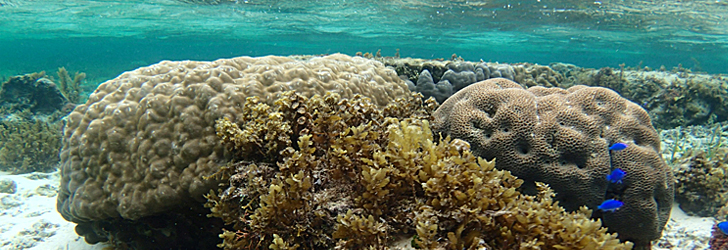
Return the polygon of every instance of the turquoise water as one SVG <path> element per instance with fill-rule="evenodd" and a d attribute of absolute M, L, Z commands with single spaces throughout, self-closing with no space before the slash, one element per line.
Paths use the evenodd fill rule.
<path fill-rule="evenodd" d="M 241 56 L 346 53 L 381 51 L 383 56 L 394 56 L 398 50 L 401 57 L 427 58 L 449 58 L 455 53 L 466 60 L 508 63 L 526 62 L 544 64 L 563 62 L 591 68 L 630 66 L 675 67 L 679 65 L 697 71 L 728 74 L 728 0 L 669 0 L 663 1 L 611 0 L 598 1 L 568 0 L 559 1 L 541 0 L 516 1 L 354 0 L 285 1 L 266 0 L 129 0 L 125 1 L 41 0 L 0 0 L 0 82 L 9 76 L 45 70 L 51 75 L 61 66 L 72 72 L 87 72 L 84 94 L 94 90 L 97 84 L 129 70 L 167 60 L 208 60 Z M 713 127 L 691 127 L 663 131 L 663 155 L 672 165 L 688 153 L 687 148 L 708 152 L 722 149 L 728 129 L 724 123 Z M 664 238 L 707 239 L 712 221 L 701 229 L 699 236 L 672 223 Z M 704 102 L 687 103 L 712 112 L 721 121 L 726 121 L 721 104 L 709 104 L 720 99 L 712 95 Z M 58 222 L 64 221 L 50 204 L 41 212 L 30 212 L 28 218 L 44 214 L 54 214 Z M 58 188 L 60 174 L 49 177 L 50 187 Z M 80 241 L 68 223 L 68 227 L 69 239 Z M 668 72 L 656 72 L 653 76 L 667 78 Z M 45 205 L 54 203 L 55 198 L 49 198 Z M 12 237 L 0 237 L 0 246 L 4 241 Z M 654 97 L 671 97 L 665 93 Z M 24 206 L 12 211 L 28 210 Z M 13 238 L 19 233 L 8 231 Z M 695 121 L 708 120 L 708 115 Z M 22 212 L 4 213 L 15 216 Z M 675 103 L 683 96 L 674 96 Z"/>
<path fill-rule="evenodd" d="M 52 71 L 62 66 L 72 71 L 87 72 L 90 79 L 108 79 L 124 71 L 163 60 L 211 60 L 222 57 L 275 55 L 374 52 L 381 48 L 383 56 L 392 56 L 398 48 L 402 57 L 433 58 L 449 58 L 453 53 L 471 61 L 526 62 L 539 63 L 564 62 L 592 68 L 615 67 L 622 63 L 628 66 L 675 67 L 679 64 L 694 70 L 712 73 L 728 73 L 728 6 L 725 0 L 695 1 L 520 1 L 436 1 L 432 0 L 348 1 L 234 1 L 220 0 L 221 4 L 207 5 L 174 0 L 130 1 L 0 0 L 0 77 L 43 70 Z"/>

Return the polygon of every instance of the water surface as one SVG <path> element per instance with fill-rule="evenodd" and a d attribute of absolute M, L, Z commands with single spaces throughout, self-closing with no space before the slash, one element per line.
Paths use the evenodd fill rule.
<path fill-rule="evenodd" d="M 0 0 L 0 74 L 5 76 L 42 70 L 52 70 L 62 66 L 70 70 L 87 72 L 90 78 L 111 78 L 124 71 L 163 60 L 211 60 L 222 57 L 275 55 L 374 52 L 381 49 L 384 56 L 392 56 L 398 48 L 402 57 L 435 58 L 449 58 L 454 53 L 468 60 L 539 63 L 564 62 L 592 68 L 615 67 L 622 63 L 628 66 L 675 67 L 679 64 L 697 71 L 728 74 L 728 5 L 724 0 L 670 1 L 555 1 L 539 0 L 519 1 L 351 0 L 289 1 L 259 0 L 239 1 L 217 0 L 84 1 L 78 0 Z"/>

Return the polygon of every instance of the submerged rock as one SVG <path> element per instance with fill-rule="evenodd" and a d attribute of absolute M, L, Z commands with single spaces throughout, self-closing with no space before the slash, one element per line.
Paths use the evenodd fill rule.
<path fill-rule="evenodd" d="M 0 115 L 9 115 L 15 113 L 22 112 L 26 110 L 30 112 L 34 115 L 50 115 L 57 111 L 63 110 L 69 102 L 61 92 L 53 81 L 45 77 L 45 72 L 12 77 L 5 82 L 0 87 Z"/>

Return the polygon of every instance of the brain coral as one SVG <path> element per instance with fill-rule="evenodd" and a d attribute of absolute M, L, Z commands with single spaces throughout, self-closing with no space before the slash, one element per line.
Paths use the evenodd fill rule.
<path fill-rule="evenodd" d="M 236 121 L 247 96 L 258 96 L 262 101 L 271 102 L 283 91 L 294 90 L 306 97 L 331 91 L 347 98 L 355 94 L 361 94 L 371 98 L 374 105 L 383 106 L 395 98 L 409 95 L 409 90 L 395 72 L 378 62 L 363 58 L 335 54 L 327 56 L 298 60 L 285 57 L 268 56 L 259 58 L 243 57 L 206 62 L 190 61 L 166 61 L 125 73 L 100 85 L 85 104 L 80 105 L 67 117 L 63 133 L 63 147 L 60 154 L 62 177 L 57 207 L 65 219 L 76 222 L 82 222 L 112 218 L 136 219 L 158 213 L 195 199 L 200 200 L 213 184 L 201 178 L 216 171 L 220 164 L 227 162 L 227 157 L 215 134 L 214 121 L 224 116 Z"/>
<path fill-rule="evenodd" d="M 626 204 L 614 213 L 596 211 L 594 216 L 602 218 L 606 226 L 619 233 L 621 239 L 634 241 L 637 246 L 649 245 L 650 241 L 659 238 L 670 214 L 674 187 L 673 174 L 658 153 L 660 148 L 659 138 L 646 112 L 637 105 L 623 98 L 609 89 L 598 87 L 575 86 L 568 89 L 536 87 L 525 89 L 516 83 L 502 78 L 495 78 L 470 85 L 449 98 L 435 113 L 434 129 L 447 135 L 468 141 L 475 154 L 489 160 L 497 157 L 496 167 L 510 171 L 524 181 L 525 192 L 535 193 L 535 181 L 548 183 L 558 194 L 556 198 L 567 210 L 574 211 L 584 204 L 593 209 L 606 199 L 618 199 Z M 627 174 L 622 184 L 609 183 L 605 177 L 615 168 L 622 168 Z M 618 142 L 626 143 L 630 147 L 621 151 L 610 151 L 608 146 Z"/>

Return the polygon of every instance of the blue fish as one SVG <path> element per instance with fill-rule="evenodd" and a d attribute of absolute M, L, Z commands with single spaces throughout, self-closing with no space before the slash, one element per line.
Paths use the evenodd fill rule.
<path fill-rule="evenodd" d="M 628 146 L 627 144 L 623 143 L 619 142 L 621 143 L 616 143 L 609 147 L 609 150 L 618 151 L 622 150 L 627 148 Z"/>
<path fill-rule="evenodd" d="M 717 224 L 717 226 L 723 234 L 728 235 L 728 222 L 721 222 Z"/>
<path fill-rule="evenodd" d="M 606 212 L 614 212 L 624 205 L 624 203 L 620 201 L 612 199 L 608 199 L 610 200 L 605 200 L 602 204 L 598 206 L 598 209 L 603 211 Z"/>
<path fill-rule="evenodd" d="M 622 180 L 626 174 L 626 172 L 618 168 L 616 169 L 615 169 L 606 177 L 609 182 L 621 184 L 622 182 Z"/>

